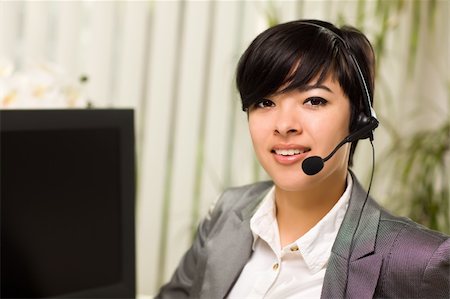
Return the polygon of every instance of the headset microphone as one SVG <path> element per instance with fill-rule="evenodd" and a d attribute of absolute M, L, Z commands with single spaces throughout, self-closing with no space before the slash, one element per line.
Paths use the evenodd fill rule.
<path fill-rule="evenodd" d="M 340 148 L 345 144 L 351 142 L 355 141 L 359 139 L 369 138 L 373 141 L 373 136 L 372 132 L 378 125 L 378 120 L 374 117 L 372 117 L 367 120 L 365 125 L 361 128 L 352 133 L 343 139 L 333 150 L 329 155 L 324 158 L 317 156 L 312 156 L 305 159 L 302 163 L 302 169 L 304 173 L 311 176 L 317 174 L 322 170 L 324 166 L 324 162 L 328 161 L 337 151 Z"/>

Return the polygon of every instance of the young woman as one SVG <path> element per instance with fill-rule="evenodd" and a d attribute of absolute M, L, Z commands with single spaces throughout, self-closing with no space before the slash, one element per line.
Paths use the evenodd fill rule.
<path fill-rule="evenodd" d="M 439 298 L 449 298 L 449 275 L 450 240 L 448 236 L 427 229 L 407 219 L 393 216 L 376 204 L 362 187 L 349 169 L 358 139 L 373 138 L 372 132 L 378 123 L 371 107 L 374 87 L 374 56 L 372 47 L 366 37 L 356 29 L 346 26 L 339 29 L 329 23 L 316 20 L 300 20 L 275 26 L 258 35 L 240 59 L 237 71 L 237 86 L 241 96 L 243 108 L 247 113 L 250 133 L 257 158 L 273 181 L 226 190 L 211 212 L 200 225 L 195 241 L 180 263 L 170 282 L 161 288 L 158 298 Z"/>

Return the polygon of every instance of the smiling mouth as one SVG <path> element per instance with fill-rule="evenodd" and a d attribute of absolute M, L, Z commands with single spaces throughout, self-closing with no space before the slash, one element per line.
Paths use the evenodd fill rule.
<path fill-rule="evenodd" d="M 292 156 L 302 154 L 310 151 L 310 149 L 275 149 L 270 152 L 277 154 L 277 155 L 286 156 Z"/>

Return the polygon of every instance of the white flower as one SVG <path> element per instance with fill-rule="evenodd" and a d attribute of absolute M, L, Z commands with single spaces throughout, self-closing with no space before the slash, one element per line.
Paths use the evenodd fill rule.
<path fill-rule="evenodd" d="M 83 93 L 83 87 L 81 83 L 69 79 L 68 75 L 58 66 L 47 63 L 38 64 L 28 67 L 23 70 L 15 70 L 13 64 L 5 60 L 0 62 L 0 108 L 4 109 L 9 108 L 13 108 L 17 109 L 24 108 L 86 108 L 88 102 L 86 97 Z"/>

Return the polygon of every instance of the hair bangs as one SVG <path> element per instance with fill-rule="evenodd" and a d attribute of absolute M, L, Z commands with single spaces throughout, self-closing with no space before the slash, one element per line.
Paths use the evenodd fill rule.
<path fill-rule="evenodd" d="M 342 60 L 336 38 L 326 31 L 310 26 L 299 27 L 292 23 L 285 26 L 293 26 L 292 28 L 274 27 L 265 32 L 255 40 L 239 61 L 236 78 L 242 101 L 242 107 L 245 111 L 262 99 L 272 95 L 296 89 L 302 90 L 308 85 L 321 83 L 330 75 L 341 83 L 342 75 L 336 72 L 342 68 L 337 65 Z"/>
<path fill-rule="evenodd" d="M 285 37 L 290 36 L 278 36 L 273 32 L 268 32 L 267 36 L 258 38 L 254 40 L 251 47 L 244 53 L 239 61 L 236 78 L 237 86 L 241 96 L 243 109 L 244 111 L 265 97 L 275 94 L 281 87 L 285 86 L 287 80 L 291 75 L 292 71 L 292 67 L 299 59 L 298 45 L 291 39 Z"/>
<path fill-rule="evenodd" d="M 325 81 L 330 75 L 334 79 L 339 79 L 335 72 L 336 68 L 334 64 L 333 59 L 329 57 L 322 57 L 318 56 L 314 57 L 308 57 L 310 53 L 306 54 L 308 55 L 303 55 L 302 59 L 296 65 L 295 69 L 283 85 L 285 87 L 280 91 L 281 93 L 286 92 L 297 89 L 303 90 L 309 85 L 318 85 Z M 317 63 L 313 61 L 320 61 Z"/>

